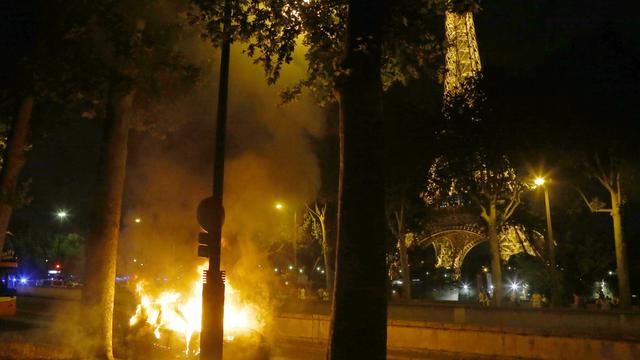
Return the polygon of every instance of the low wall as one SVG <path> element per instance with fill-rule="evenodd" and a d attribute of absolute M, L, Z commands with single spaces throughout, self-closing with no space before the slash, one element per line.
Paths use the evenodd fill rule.
<path fill-rule="evenodd" d="M 640 315 L 627 313 L 537 309 L 502 308 L 498 309 L 468 306 L 437 304 L 391 306 L 388 333 L 388 347 L 390 351 L 433 352 L 444 352 L 459 353 L 469 357 L 509 357 L 539 359 L 640 359 Z M 329 318 L 327 314 L 308 314 L 281 312 L 274 320 L 274 328 L 278 337 L 284 340 L 324 343 L 328 340 Z M 315 310 L 325 313 L 325 308 L 318 308 L 319 304 L 308 304 Z"/>
<path fill-rule="evenodd" d="M 633 312 L 560 309 L 537 309 L 518 307 L 507 307 L 495 308 L 444 302 L 426 303 L 390 304 L 389 309 L 389 319 L 397 321 L 418 321 L 428 323 L 451 324 L 460 324 L 482 328 L 495 329 L 502 331 L 543 335 L 580 336 L 607 338 L 618 340 L 623 339 L 640 341 L 640 313 Z M 285 304 L 279 311 L 283 314 L 324 315 L 330 315 L 330 305 L 325 302 L 299 302 Z"/>
<path fill-rule="evenodd" d="M 640 314 L 609 311 L 563 310 L 519 308 L 491 308 L 445 303 L 423 303 L 419 304 L 392 304 L 389 308 L 388 347 L 392 352 L 418 354 L 437 351 L 462 354 L 472 357 L 514 357 L 518 358 L 583 360 L 598 359 L 640 359 Z M 285 340 L 320 343 L 326 343 L 328 339 L 329 319 L 329 304 L 320 302 L 287 303 L 273 319 L 272 328 L 278 338 Z M 81 289 L 46 287 L 17 287 L 18 295 L 31 296 L 68 300 L 79 300 Z M 420 358 L 412 354 L 410 358 Z"/>

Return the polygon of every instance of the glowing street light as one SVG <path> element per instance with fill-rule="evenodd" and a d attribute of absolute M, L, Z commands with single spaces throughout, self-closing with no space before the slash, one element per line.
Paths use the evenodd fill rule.
<path fill-rule="evenodd" d="M 299 267 L 298 266 L 297 245 L 298 238 L 297 219 L 297 211 L 294 209 L 292 209 L 293 215 L 293 234 L 292 243 L 294 263 L 295 268 Z M 282 202 L 279 202 L 275 203 L 274 208 L 279 211 L 282 211 L 285 207 Z M 289 269 L 292 270 L 292 268 Z"/>
<path fill-rule="evenodd" d="M 545 206 L 547 229 L 547 255 L 549 260 L 549 264 L 551 268 L 552 292 L 552 305 L 558 305 L 559 301 L 558 284 L 558 280 L 556 267 L 555 248 L 555 242 L 553 232 L 550 204 L 548 186 L 545 186 L 547 180 L 541 177 L 536 177 L 533 183 L 537 186 L 541 186 L 544 190 Z"/>
<path fill-rule="evenodd" d="M 141 223 L 141 219 L 139 218 L 135 218 L 134 221 L 136 223 Z"/>
<path fill-rule="evenodd" d="M 64 210 L 59 210 L 56 214 L 57 218 L 60 220 L 64 220 L 68 217 L 68 213 Z"/>
<path fill-rule="evenodd" d="M 468 294 L 468 293 L 470 289 L 470 287 L 468 283 L 462 283 L 462 289 L 464 294 Z"/>

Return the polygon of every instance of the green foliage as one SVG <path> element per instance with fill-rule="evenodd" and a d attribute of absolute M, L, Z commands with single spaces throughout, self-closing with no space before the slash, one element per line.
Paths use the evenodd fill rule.
<path fill-rule="evenodd" d="M 134 120 L 133 124 L 137 129 L 158 133 L 169 127 L 165 120 L 152 111 L 153 104 L 161 101 L 170 102 L 186 93 L 197 81 L 200 69 L 189 60 L 178 44 L 188 31 L 192 31 L 185 16 L 186 4 L 181 1 L 150 0 L 140 1 L 118 0 L 100 0 L 94 1 L 70 0 L 49 2 L 46 7 L 51 10 L 51 20 L 44 24 L 53 30 L 44 38 L 41 50 L 30 62 L 29 66 L 34 72 L 36 92 L 41 101 L 51 101 L 65 105 L 69 111 L 79 117 L 91 119 L 104 117 L 110 87 L 122 92 L 136 91 L 133 113 L 129 114 Z M 60 47 L 66 51 L 57 51 Z"/>
<path fill-rule="evenodd" d="M 246 53 L 262 66 L 269 83 L 278 81 L 283 65 L 293 61 L 293 53 L 297 45 L 306 49 L 305 57 L 308 63 L 307 77 L 283 92 L 283 101 L 294 100 L 303 90 L 308 89 L 321 105 L 335 101 L 334 92 L 341 76 L 346 75 L 342 65 L 348 6 L 348 1 L 342 0 L 240 0 L 232 2 L 233 12 L 231 33 L 234 40 L 246 42 Z M 401 0 L 390 2 L 384 28 L 382 63 L 382 74 L 385 87 L 397 82 L 405 83 L 410 79 L 437 72 L 444 56 L 442 42 L 435 34 L 441 30 L 434 26 L 444 10 L 445 0 Z M 192 0 L 199 7 L 192 12 L 192 22 L 203 24 L 207 30 L 206 36 L 216 43 L 220 42 L 222 34 L 222 1 Z"/>
<path fill-rule="evenodd" d="M 429 168 L 422 197 L 428 205 L 440 207 L 453 206 L 472 206 L 479 207 L 484 217 L 491 206 L 495 206 L 497 211 L 497 226 L 503 225 L 520 203 L 520 194 L 530 185 L 518 176 L 517 168 L 512 162 L 507 154 L 509 149 L 504 140 L 500 138 L 499 125 L 488 105 L 483 78 L 470 78 L 456 91 L 451 92 L 446 99 L 443 111 L 444 117 L 444 125 L 438 136 L 438 146 L 441 155 L 434 160 Z"/>
<path fill-rule="evenodd" d="M 564 274 L 568 291 L 576 291 L 583 294 L 589 292 L 594 282 L 609 277 L 607 272 L 615 268 L 615 254 L 613 241 L 611 241 L 611 229 L 610 220 L 605 217 L 594 215 L 589 215 L 584 213 L 573 214 L 562 221 L 564 228 L 560 228 L 560 237 L 558 243 L 558 262 L 564 269 Z"/>
<path fill-rule="evenodd" d="M 519 278 L 518 280 L 522 280 L 528 283 L 530 287 L 528 291 L 535 292 L 545 293 L 549 294 L 551 291 L 551 275 L 548 267 L 543 259 L 525 254 L 519 254 L 511 257 L 509 260 L 509 264 L 517 269 L 517 271 Z"/>
<path fill-rule="evenodd" d="M 180 43 L 187 36 L 197 37 L 197 33 L 189 25 L 186 15 L 189 0 L 52 0 L 39 3 L 33 18 L 36 35 L 29 50 L 22 54 L 10 81 L 0 84 L 0 115 L 5 122 L 5 113 L 13 114 L 16 100 L 11 98 L 29 92 L 36 96 L 36 106 L 63 105 L 69 114 L 87 119 L 103 118 L 110 86 L 124 91 L 135 90 L 136 96 L 132 116 L 136 128 L 158 134 L 171 127 L 176 119 L 166 120 L 154 106 L 159 102 L 169 103 L 184 95 L 196 84 L 200 72 L 199 67 L 191 62 Z"/>
<path fill-rule="evenodd" d="M 520 203 L 520 194 L 528 187 L 527 183 L 522 181 L 517 175 L 516 171 L 506 156 L 492 158 L 483 153 L 477 152 L 471 156 L 450 160 L 443 156 L 436 159 L 429 169 L 422 197 L 428 205 L 439 207 L 478 207 L 484 219 L 493 205 L 497 209 L 496 225 L 500 228 L 512 215 L 516 208 Z"/>
<path fill-rule="evenodd" d="M 54 233 L 34 231 L 28 231 L 17 235 L 17 239 L 10 238 L 20 259 L 25 260 L 35 266 L 40 267 L 44 270 L 54 262 L 60 262 L 66 267 L 71 267 L 82 262 L 84 253 L 83 248 L 85 240 L 82 236 L 76 233 Z"/>
<path fill-rule="evenodd" d="M 302 225 L 300 226 L 300 230 L 302 234 L 308 236 L 310 240 L 320 243 L 322 242 L 322 236 L 321 227 L 316 217 L 311 214 L 308 211 L 304 213 L 304 217 Z"/>
<path fill-rule="evenodd" d="M 481 10 L 481 0 L 449 0 L 447 3 L 448 10 L 454 12 L 458 13 L 471 12 L 477 12 Z"/>

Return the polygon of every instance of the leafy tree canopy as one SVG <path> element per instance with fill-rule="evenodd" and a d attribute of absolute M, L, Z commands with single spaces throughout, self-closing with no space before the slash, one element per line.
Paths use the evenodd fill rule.
<path fill-rule="evenodd" d="M 348 1 L 342 0 L 240 0 L 232 2 L 233 10 L 231 32 L 233 40 L 246 42 L 246 53 L 263 66 L 268 82 L 273 83 L 278 79 L 283 65 L 292 61 L 296 46 L 303 46 L 307 50 L 305 57 L 308 63 L 308 76 L 282 94 L 285 101 L 294 99 L 305 89 L 309 90 L 322 105 L 334 101 L 333 92 L 341 77 L 345 75 L 341 62 L 344 46 Z M 426 74 L 435 75 L 439 72 L 443 54 L 441 20 L 448 1 L 444 0 L 400 0 L 388 3 L 387 17 L 384 28 L 382 76 L 385 87 L 397 82 L 405 83 L 409 80 Z M 204 24 L 208 30 L 206 34 L 215 44 L 220 41 L 222 34 L 222 1 L 192 0 L 199 7 L 192 12 L 192 22 Z"/>

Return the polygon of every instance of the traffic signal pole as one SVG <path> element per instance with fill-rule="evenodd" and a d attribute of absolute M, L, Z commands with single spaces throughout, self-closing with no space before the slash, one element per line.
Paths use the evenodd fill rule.
<path fill-rule="evenodd" d="M 230 34 L 231 12 L 230 0 L 224 0 L 224 7 L 223 32 L 221 48 L 221 57 L 215 145 L 214 149 L 213 184 L 213 195 L 208 205 L 203 206 L 204 214 L 210 221 L 204 221 L 210 225 L 206 235 L 208 246 L 209 268 L 203 275 L 204 284 L 203 285 L 202 318 L 200 344 L 200 360 L 222 360 L 223 352 L 223 342 L 225 275 L 220 268 L 220 261 L 222 228 L 224 220 L 223 195 L 225 147 L 228 93 L 230 46 L 231 41 Z"/>

